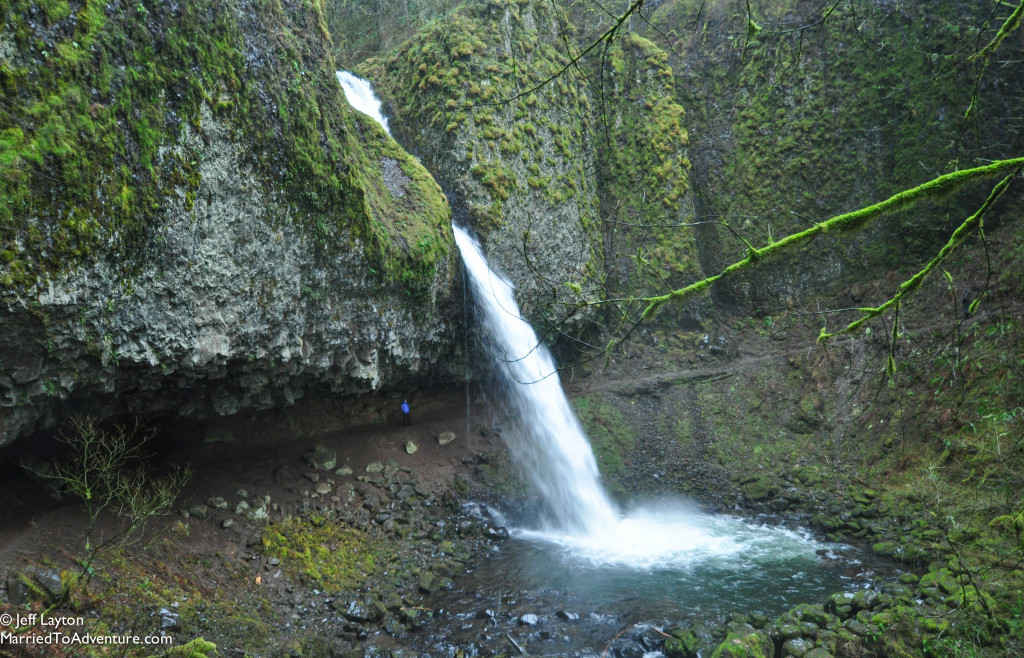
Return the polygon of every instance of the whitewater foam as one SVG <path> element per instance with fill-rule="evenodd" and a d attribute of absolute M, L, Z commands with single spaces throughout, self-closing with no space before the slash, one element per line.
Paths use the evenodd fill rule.
<path fill-rule="evenodd" d="M 382 112 L 382 104 L 375 94 L 370 82 L 358 77 L 347 71 L 336 71 L 336 76 L 344 91 L 347 100 L 356 110 L 373 118 L 390 135 L 390 131 L 387 118 Z"/>

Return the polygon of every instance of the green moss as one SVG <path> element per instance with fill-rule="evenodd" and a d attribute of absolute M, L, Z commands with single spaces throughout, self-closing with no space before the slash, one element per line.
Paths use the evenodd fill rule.
<path fill-rule="evenodd" d="M 614 213 L 619 225 L 613 234 L 622 245 L 613 247 L 635 255 L 629 266 L 616 274 L 615 281 L 627 290 L 659 288 L 667 281 L 682 283 L 691 280 L 699 273 L 694 230 L 684 225 L 693 219 L 688 195 L 690 162 L 685 154 L 689 135 L 684 125 L 685 111 L 676 101 L 673 81 L 658 74 L 669 57 L 658 45 L 634 33 L 614 43 L 608 54 L 614 75 L 605 72 L 607 86 L 614 90 L 613 101 L 604 103 L 605 113 L 600 122 L 606 127 L 600 162 L 602 191 L 610 199 L 614 199 Z"/>
<path fill-rule="evenodd" d="M 310 583 L 335 591 L 354 587 L 372 578 L 388 565 L 381 558 L 387 554 L 387 544 L 364 533 L 339 523 L 318 523 L 294 518 L 267 527 L 263 532 L 261 542 L 265 552 L 280 559 L 283 567 Z"/>
<path fill-rule="evenodd" d="M 518 183 L 514 172 L 499 161 L 489 161 L 472 166 L 470 171 L 473 176 L 481 182 L 494 201 L 504 201 L 508 199 L 512 191 L 518 189 Z"/>
<path fill-rule="evenodd" d="M 735 41 L 743 41 L 748 25 L 740 12 L 723 19 L 734 40 L 710 37 L 687 58 L 688 66 L 675 68 L 676 94 L 704 134 L 730 135 L 713 146 L 723 165 L 710 170 L 709 186 L 730 191 L 715 198 L 715 216 L 728 219 L 732 230 L 711 228 L 702 233 L 710 266 L 719 269 L 748 248 L 736 234 L 757 247 L 780 235 L 803 230 L 808 224 L 891 195 L 933 174 L 1006 157 L 1004 122 L 994 117 L 1005 110 L 1006 90 L 986 97 L 987 120 L 979 119 L 965 132 L 962 112 L 970 103 L 977 67 L 966 59 L 1000 24 L 976 16 L 968 18 L 952 4 L 909 3 L 903 11 L 862 15 L 856 8 L 843 6 L 811 33 L 776 33 L 766 30 L 737 57 Z M 814 253 L 830 252 L 841 258 L 850 274 L 902 267 L 910 254 L 928 253 L 941 229 L 964 217 L 964 197 L 892 217 L 866 248 L 861 241 L 824 239 Z M 664 29 L 686 18 L 679 4 L 658 16 Z M 794 3 L 779 3 L 778 11 L 791 11 Z"/>
<path fill-rule="evenodd" d="M 196 638 L 178 647 L 174 647 L 164 654 L 167 658 L 213 658 L 218 655 L 217 647 L 214 643 L 206 641 L 201 638 Z"/>
<path fill-rule="evenodd" d="M 573 401 L 574 408 L 590 440 L 603 477 L 613 483 L 626 474 L 626 470 L 629 464 L 629 458 L 634 446 L 634 435 L 620 411 L 600 396 L 589 396 Z"/>
<path fill-rule="evenodd" d="M 172 6 L 150 1 L 115 7 L 91 2 L 78 8 L 74 21 L 66 20 L 68 3 L 49 3 L 45 13 L 53 22 L 53 50 L 40 49 L 38 36 L 45 26 L 29 21 L 31 1 L 19 0 L 0 4 L 0 16 L 10 28 L 21 57 L 16 65 L 5 63 L 2 77 L 6 96 L 12 101 L 0 115 L 0 227 L 0 249 L 16 254 L 0 268 L 2 291 L 9 293 L 31 285 L 40 278 L 90 260 L 109 258 L 129 278 L 169 199 L 184 194 L 190 203 L 200 182 L 198 172 L 203 150 L 182 142 L 187 131 L 203 134 L 202 109 L 206 105 L 227 121 L 268 188 L 283 191 L 298 223 L 318 230 L 319 253 L 327 260 L 350 245 L 351 238 L 362 237 L 373 264 L 389 279 L 425 281 L 450 242 L 447 226 L 448 210 L 440 190 L 414 160 L 366 125 L 345 105 L 328 60 L 323 59 L 322 17 L 316 4 L 287 9 L 272 0 L 260 1 L 255 32 L 243 34 L 234 3 L 204 1 Z M 385 156 L 396 157 L 413 181 L 409 194 L 399 200 L 386 193 L 377 164 Z M 244 56 L 249 40 L 270 54 L 258 72 L 250 69 Z M 438 248 L 415 253 L 403 245 L 416 244 L 425 232 L 437 238 Z"/>

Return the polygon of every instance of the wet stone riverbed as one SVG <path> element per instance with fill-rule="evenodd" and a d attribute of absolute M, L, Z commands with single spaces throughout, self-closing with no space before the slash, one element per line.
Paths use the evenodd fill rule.
<path fill-rule="evenodd" d="M 508 539 L 496 541 L 450 589 L 432 595 L 416 629 L 404 635 L 368 643 L 404 655 L 456 656 L 537 655 L 658 657 L 670 629 L 692 629 L 707 656 L 724 638 L 727 624 L 738 620 L 761 626 L 801 603 L 823 603 L 835 592 L 854 592 L 871 586 L 873 581 L 894 578 L 893 566 L 855 546 L 815 541 L 807 531 L 775 527 L 733 517 L 705 515 L 676 507 L 630 513 L 616 530 L 602 539 L 565 537 L 534 530 L 512 530 Z"/>

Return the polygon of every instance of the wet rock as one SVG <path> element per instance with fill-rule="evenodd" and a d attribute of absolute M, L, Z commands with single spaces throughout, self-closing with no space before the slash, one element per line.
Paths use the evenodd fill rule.
<path fill-rule="evenodd" d="M 529 614 L 524 614 L 519 617 L 519 624 L 525 626 L 536 626 L 539 622 L 539 618 L 536 614 L 528 613 Z"/>
<path fill-rule="evenodd" d="M 181 621 L 180 616 L 177 612 L 165 607 L 159 610 L 160 622 L 161 631 L 165 633 L 170 632 L 181 632 Z"/>
<path fill-rule="evenodd" d="M 899 553 L 901 553 L 899 545 L 895 542 L 889 541 L 883 541 L 872 544 L 872 550 L 875 554 L 897 557 Z"/>
<path fill-rule="evenodd" d="M 334 473 L 339 476 L 349 476 L 353 474 L 353 469 L 346 465 L 339 468 Z"/>
<path fill-rule="evenodd" d="M 234 519 L 230 518 L 226 519 L 224 519 L 221 524 L 222 529 L 228 529 L 232 527 L 234 523 Z"/>
<path fill-rule="evenodd" d="M 249 497 L 248 496 L 248 492 L 245 488 L 241 488 L 236 491 L 236 496 L 237 496 L 244 499 Z"/>
<path fill-rule="evenodd" d="M 668 658 L 696 658 L 701 642 L 695 633 L 688 629 L 679 629 L 670 630 L 668 633 L 670 637 L 664 641 L 663 651 Z"/>
<path fill-rule="evenodd" d="M 745 497 L 752 501 L 757 502 L 768 499 L 773 494 L 771 483 L 767 478 L 760 478 L 752 482 L 743 485 L 742 490 Z"/>
<path fill-rule="evenodd" d="M 438 434 L 436 438 L 439 445 L 442 446 L 448 445 L 456 440 L 456 436 L 454 432 L 449 431 L 445 431 Z"/>
<path fill-rule="evenodd" d="M 319 482 L 320 478 L 320 474 L 312 471 L 306 471 L 303 475 L 306 479 L 313 483 Z"/>
<path fill-rule="evenodd" d="M 801 637 L 802 633 L 802 629 L 799 625 L 793 624 L 782 624 L 772 628 L 769 634 L 774 639 L 785 641 Z"/>
<path fill-rule="evenodd" d="M 238 503 L 235 508 L 234 513 L 237 515 L 241 516 L 246 514 L 250 508 L 248 502 L 243 500 Z"/>
<path fill-rule="evenodd" d="M 659 650 L 666 641 L 666 634 L 653 627 L 644 627 L 639 630 L 636 638 L 640 645 L 644 648 L 646 652 L 651 652 Z"/>
<path fill-rule="evenodd" d="M 321 444 L 317 444 L 313 451 L 305 453 L 304 458 L 312 468 L 320 470 L 330 470 L 335 468 L 337 464 L 337 459 L 336 452 Z"/>
<path fill-rule="evenodd" d="M 821 479 L 819 474 L 814 466 L 798 466 L 793 468 L 790 472 L 792 479 L 806 487 L 813 487 L 820 483 Z"/>
<path fill-rule="evenodd" d="M 269 516 L 267 509 L 264 507 L 257 507 L 251 509 L 245 516 L 250 520 L 258 522 L 264 522 L 268 520 Z"/>
<path fill-rule="evenodd" d="M 314 489 L 315 492 L 320 495 L 327 495 L 331 493 L 332 489 L 331 484 L 325 481 L 322 481 L 315 484 Z"/>
<path fill-rule="evenodd" d="M 6 589 L 8 598 L 7 602 L 13 605 L 20 605 L 24 603 L 28 600 L 29 592 L 28 586 L 15 574 L 9 574 L 6 580 Z"/>
<path fill-rule="evenodd" d="M 870 610 L 876 607 L 879 603 L 879 594 L 875 591 L 871 589 L 862 589 L 855 593 L 853 597 L 850 601 L 853 611 L 856 612 L 863 610 Z"/>
<path fill-rule="evenodd" d="M 577 621 L 580 619 L 580 615 L 576 613 L 563 610 L 559 610 L 556 614 L 558 618 L 564 621 Z"/>
<path fill-rule="evenodd" d="M 496 618 L 496 614 L 493 610 L 487 609 L 479 610 L 475 615 L 476 619 L 488 621 L 492 621 Z"/>
<path fill-rule="evenodd" d="M 854 501 L 859 504 L 864 505 L 871 505 L 877 496 L 877 492 L 871 489 L 864 489 L 859 493 L 854 495 Z"/>
<path fill-rule="evenodd" d="M 215 496 L 211 497 L 207 500 L 207 504 L 210 508 L 219 509 L 227 509 L 229 505 L 227 501 L 223 497 Z"/>
<path fill-rule="evenodd" d="M 28 591 L 26 596 L 31 599 L 58 600 L 63 594 L 64 588 L 61 578 L 61 571 L 54 569 L 40 569 L 34 566 L 28 566 L 23 571 L 19 579 Z"/>
<path fill-rule="evenodd" d="M 731 632 L 713 653 L 712 658 L 761 658 L 774 655 L 774 644 L 767 634 L 749 627 Z"/>
<path fill-rule="evenodd" d="M 414 496 L 415 492 L 414 488 L 410 484 L 405 484 L 400 488 L 396 494 L 396 498 L 400 501 L 405 502 Z"/>
<path fill-rule="evenodd" d="M 422 624 L 418 610 L 411 608 L 401 608 L 398 612 L 398 619 L 404 626 L 412 630 L 419 628 Z"/>
<path fill-rule="evenodd" d="M 782 655 L 787 656 L 792 656 L 795 658 L 804 658 L 809 651 L 814 648 L 814 644 L 806 639 L 800 638 L 796 638 L 785 641 L 782 646 Z"/>
<path fill-rule="evenodd" d="M 346 619 L 353 622 L 366 623 L 374 623 L 383 618 L 381 611 L 375 607 L 360 600 L 354 600 L 346 604 L 336 601 L 331 604 Z"/>
<path fill-rule="evenodd" d="M 800 625 L 802 637 L 813 639 L 817 637 L 821 629 L 816 624 L 809 622 L 802 622 Z"/>
<path fill-rule="evenodd" d="M 873 631 L 872 627 L 855 619 L 848 619 L 843 623 L 843 627 L 850 632 L 860 637 L 866 637 L 872 633 Z"/>
<path fill-rule="evenodd" d="M 803 658 L 834 658 L 833 654 L 827 650 L 823 648 L 817 647 L 819 648 L 813 648 L 803 655 Z"/>
<path fill-rule="evenodd" d="M 384 464 L 379 461 L 375 461 L 370 463 L 364 468 L 367 473 L 379 473 L 384 471 Z"/>
<path fill-rule="evenodd" d="M 834 653 L 837 649 L 839 640 L 838 634 L 832 630 L 828 629 L 825 629 L 820 632 L 816 641 L 818 648 L 825 651 L 826 655 L 832 658 L 830 653 Z"/>
<path fill-rule="evenodd" d="M 841 620 L 849 619 L 854 613 L 850 600 L 854 597 L 852 593 L 836 593 L 831 596 L 825 606 L 826 611 L 837 616 Z"/>
<path fill-rule="evenodd" d="M 646 652 L 639 644 L 631 640 L 623 639 L 618 639 L 611 644 L 611 654 L 616 658 L 643 658 Z"/>
<path fill-rule="evenodd" d="M 442 589 L 444 585 L 443 580 L 433 573 L 428 571 L 421 574 L 418 581 L 418 588 L 422 591 L 428 594 L 432 594 Z"/>
<path fill-rule="evenodd" d="M 417 452 L 418 446 L 412 441 L 407 441 L 404 446 L 404 449 L 407 454 L 411 455 Z"/>
<path fill-rule="evenodd" d="M 960 588 L 958 581 L 953 577 L 948 569 L 943 568 L 936 572 L 931 572 L 920 578 L 919 585 L 921 591 L 923 595 L 939 599 L 943 598 L 943 595 L 948 595 L 956 593 Z"/>
<path fill-rule="evenodd" d="M 507 528 L 501 527 L 489 527 L 487 530 L 487 536 L 492 539 L 501 540 L 508 539 L 510 535 Z"/>
<path fill-rule="evenodd" d="M 208 509 L 207 505 L 203 505 L 195 505 L 189 508 L 189 515 L 200 520 L 206 520 L 208 517 Z"/>

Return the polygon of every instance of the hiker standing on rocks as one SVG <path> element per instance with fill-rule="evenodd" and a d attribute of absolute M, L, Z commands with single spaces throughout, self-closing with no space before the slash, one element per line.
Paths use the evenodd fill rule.
<path fill-rule="evenodd" d="M 407 400 L 403 400 L 401 405 L 401 409 L 403 414 L 403 425 L 411 425 L 410 412 L 410 408 L 409 404 Z"/>

